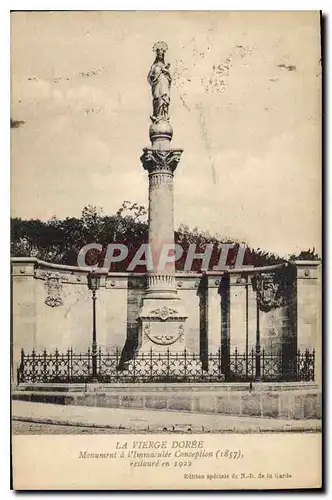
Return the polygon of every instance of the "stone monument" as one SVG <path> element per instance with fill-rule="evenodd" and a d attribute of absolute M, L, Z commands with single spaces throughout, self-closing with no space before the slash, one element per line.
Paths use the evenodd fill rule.
<path fill-rule="evenodd" d="M 181 157 L 183 149 L 172 149 L 170 145 L 173 134 L 169 116 L 171 77 L 169 64 L 165 62 L 165 54 L 168 46 L 163 42 L 157 42 L 153 47 L 156 56 L 148 75 L 148 81 L 151 86 L 153 102 L 153 112 L 149 132 L 151 147 L 143 149 L 141 160 L 144 169 L 148 171 L 149 181 L 149 245 L 152 264 L 148 274 L 148 283 L 139 317 L 140 321 L 139 353 L 151 350 L 164 352 L 168 349 L 176 352 L 183 351 L 184 347 L 185 325 L 187 317 L 182 303 L 177 295 L 175 279 L 175 261 L 163 264 L 163 258 L 174 254 L 174 212 L 173 189 L 174 173 Z"/>

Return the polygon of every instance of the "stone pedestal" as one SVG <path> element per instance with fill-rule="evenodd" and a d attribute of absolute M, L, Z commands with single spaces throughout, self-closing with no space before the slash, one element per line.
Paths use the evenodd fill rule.
<path fill-rule="evenodd" d="M 143 299 L 143 306 L 140 315 L 141 324 L 139 344 L 139 348 L 140 352 L 146 352 L 152 350 L 155 352 L 164 352 L 168 350 L 172 351 L 181 352 L 184 350 L 184 342 L 185 322 L 187 317 L 180 299 L 164 299 L 164 300 L 149 298 Z"/>

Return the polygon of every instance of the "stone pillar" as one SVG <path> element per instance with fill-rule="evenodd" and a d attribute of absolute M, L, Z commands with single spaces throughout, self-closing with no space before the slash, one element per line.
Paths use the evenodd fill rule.
<path fill-rule="evenodd" d="M 296 268 L 296 305 L 297 327 L 297 347 L 302 353 L 307 349 L 315 349 L 316 353 L 315 362 L 315 382 L 320 382 L 322 377 L 322 348 L 321 319 L 321 293 L 320 272 L 321 270 L 319 261 L 293 261 Z"/>
<path fill-rule="evenodd" d="M 148 270 L 148 283 L 140 313 L 139 352 L 154 351 L 164 352 L 168 349 L 180 353 L 184 348 L 185 323 L 187 318 L 183 305 L 177 294 L 175 282 L 175 261 L 164 264 L 161 257 L 174 254 L 173 185 L 175 170 L 180 160 L 182 149 L 170 149 L 173 133 L 168 114 L 170 95 L 171 75 L 169 71 L 169 64 L 166 64 L 164 58 L 167 46 L 164 42 L 157 42 L 153 48 L 156 54 L 156 58 L 149 71 L 148 80 L 151 86 L 153 101 L 153 110 L 152 123 L 149 130 L 151 148 L 144 148 L 141 160 L 144 169 L 148 171 L 149 179 L 149 245 L 147 261 L 151 261 Z"/>
<path fill-rule="evenodd" d="M 221 347 L 221 340 L 222 336 L 221 331 L 222 327 L 221 308 L 221 297 L 219 291 L 221 281 L 220 277 L 207 274 L 207 333 L 207 348 L 208 354 L 216 354 Z"/>
<path fill-rule="evenodd" d="M 246 353 L 246 330 L 247 326 L 246 299 L 246 293 L 247 279 L 239 273 L 230 273 L 230 279 L 229 283 L 230 287 L 229 295 L 230 319 L 230 326 L 229 339 L 230 353 L 234 352 L 236 347 L 241 354 Z"/>
<path fill-rule="evenodd" d="M 12 295 L 11 299 L 12 315 L 12 337 L 11 342 L 12 346 L 12 379 L 13 383 L 17 383 L 17 370 L 19 366 L 22 348 L 29 352 L 36 347 L 36 324 L 37 320 L 36 313 L 35 281 L 34 276 L 36 258 L 12 258 L 12 285 L 11 289 Z"/>
<path fill-rule="evenodd" d="M 105 277 L 102 277 L 97 297 L 97 321 L 97 341 L 98 345 L 107 352 L 112 352 L 117 348 L 122 347 L 126 339 L 127 323 L 128 285 L 128 276 L 124 273 L 113 273 Z M 101 327 L 104 325 L 111 325 L 110 329 Z"/>

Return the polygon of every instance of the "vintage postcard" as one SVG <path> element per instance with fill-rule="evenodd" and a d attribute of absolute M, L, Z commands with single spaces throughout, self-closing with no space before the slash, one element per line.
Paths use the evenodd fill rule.
<path fill-rule="evenodd" d="M 322 424 L 321 229 L 322 95 L 321 22 L 320 11 L 264 12 L 214 12 L 18 11 L 11 13 L 11 133 L 12 469 L 14 490 L 190 490 L 317 489 L 322 487 Z"/>

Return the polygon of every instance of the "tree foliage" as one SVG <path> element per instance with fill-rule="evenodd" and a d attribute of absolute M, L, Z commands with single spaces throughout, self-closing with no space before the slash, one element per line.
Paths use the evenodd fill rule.
<path fill-rule="evenodd" d="M 314 249 L 303 250 L 298 254 L 293 254 L 291 255 L 289 260 L 319 260 L 319 256 L 315 249 L 315 247 L 312 248 Z"/>
<path fill-rule="evenodd" d="M 49 262 L 77 266 L 77 257 L 80 250 L 88 243 L 100 243 L 103 247 L 103 253 L 92 250 L 87 254 L 86 262 L 90 265 L 103 263 L 108 243 L 120 243 L 126 245 L 129 251 L 127 259 L 122 262 L 112 264 L 111 271 L 126 271 L 127 267 L 140 245 L 148 241 L 147 211 L 144 206 L 124 200 L 122 205 L 113 216 L 104 215 L 102 209 L 89 205 L 84 208 L 80 218 L 68 217 L 62 220 L 54 217 L 47 221 L 43 221 L 36 219 L 25 220 L 20 218 L 11 218 L 11 254 L 16 257 L 31 256 Z M 235 245 L 229 252 L 227 264 L 231 266 L 235 264 L 238 246 L 246 242 L 235 241 L 220 235 L 212 235 L 195 227 L 191 229 L 186 225 L 181 225 L 175 233 L 175 242 L 181 245 L 184 250 L 183 256 L 176 264 L 178 270 L 183 270 L 186 254 L 190 244 L 196 244 L 196 252 L 204 252 L 206 245 L 213 243 L 213 248 L 210 269 L 219 262 L 219 246 L 222 242 Z M 280 263 L 285 261 L 277 255 L 258 249 L 247 248 L 244 263 L 254 265 L 255 267 Z M 314 250 L 303 251 L 298 255 L 291 255 L 292 259 L 314 260 L 319 257 Z M 201 261 L 195 259 L 192 271 L 200 271 Z M 138 268 L 134 271 L 143 271 L 146 269 Z"/>
<path fill-rule="evenodd" d="M 15 120 L 11 118 L 10 121 L 10 126 L 11 130 L 13 128 L 18 128 L 24 125 L 25 123 L 25 121 L 21 120 Z"/>

